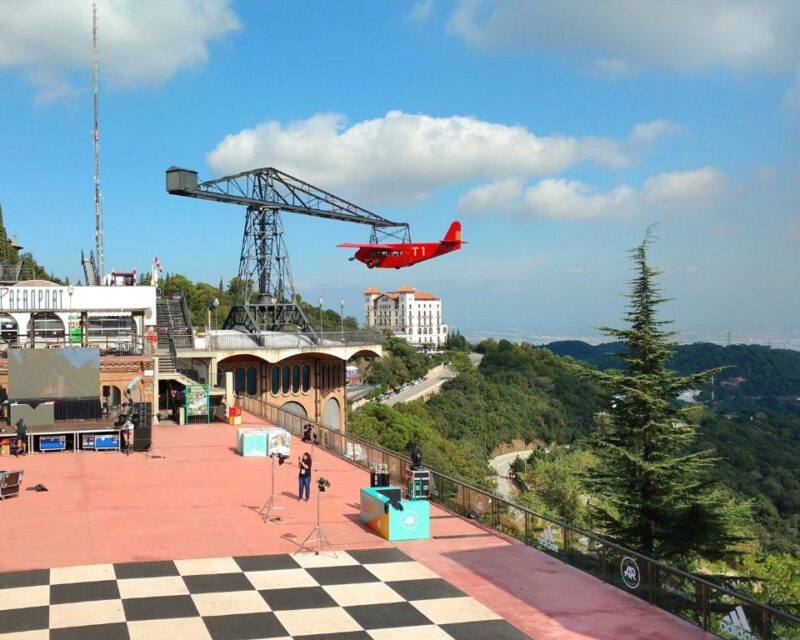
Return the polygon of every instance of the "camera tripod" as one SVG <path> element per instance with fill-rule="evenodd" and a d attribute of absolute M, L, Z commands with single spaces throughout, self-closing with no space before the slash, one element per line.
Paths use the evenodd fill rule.
<path fill-rule="evenodd" d="M 321 552 L 324 546 L 329 547 L 335 558 L 338 558 L 335 551 L 321 527 L 320 512 L 321 491 L 318 485 L 317 496 L 316 521 L 315 526 L 301 544 L 295 554 L 305 551 L 311 552 L 312 551 L 317 555 Z"/>
<path fill-rule="evenodd" d="M 271 512 L 284 509 L 284 507 L 276 505 L 275 492 L 275 456 L 271 455 L 271 471 L 270 494 L 267 500 L 258 512 L 264 523 L 269 521 Z M 280 517 L 276 517 L 275 520 L 281 519 Z"/>

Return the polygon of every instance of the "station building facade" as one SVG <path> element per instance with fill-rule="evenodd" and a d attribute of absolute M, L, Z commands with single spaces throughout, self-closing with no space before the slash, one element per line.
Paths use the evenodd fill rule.
<path fill-rule="evenodd" d="M 106 408 L 119 407 L 125 400 L 153 404 L 155 384 L 155 359 L 150 336 L 154 336 L 156 312 L 156 289 L 152 287 L 98 287 L 64 286 L 43 280 L 28 280 L 0 286 L 0 395 L 6 400 L 8 385 L 8 354 L 11 349 L 94 347 L 100 350 L 100 386 L 98 394 Z"/>
<path fill-rule="evenodd" d="M 206 386 L 210 417 L 224 419 L 224 409 L 234 402 L 238 393 L 335 429 L 345 430 L 346 410 L 346 365 L 351 358 L 381 356 L 381 335 L 375 331 L 330 332 L 313 334 L 270 332 L 248 334 L 237 331 L 209 331 L 201 335 L 194 332 L 185 302 L 176 295 L 167 300 L 159 298 L 156 286 L 64 286 L 36 279 L 0 287 L 0 397 L 8 387 L 8 350 L 13 349 L 96 347 L 100 350 L 100 400 L 111 414 L 126 401 L 150 403 L 154 424 L 160 415 L 191 423 L 190 417 L 180 413 L 188 389 Z"/>

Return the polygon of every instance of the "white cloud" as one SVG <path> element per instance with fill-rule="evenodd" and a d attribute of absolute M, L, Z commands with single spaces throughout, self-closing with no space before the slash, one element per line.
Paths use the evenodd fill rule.
<path fill-rule="evenodd" d="M 663 209 L 678 208 L 685 210 L 696 210 L 705 209 L 719 197 L 725 186 L 725 176 L 720 170 L 713 167 L 705 167 L 692 171 L 662 173 L 650 178 L 645 182 L 642 192 L 643 204 Z"/>
<path fill-rule="evenodd" d="M 628 218 L 638 213 L 635 190 L 624 184 L 606 193 L 599 193 L 589 186 L 581 182 L 558 179 L 546 179 L 525 190 L 516 208 L 516 213 L 523 216 L 560 219 L 567 218 L 589 219 L 594 218 Z"/>
<path fill-rule="evenodd" d="M 560 51 L 582 62 L 595 72 L 610 75 L 626 74 L 643 67 L 660 66 L 686 71 L 722 66 L 738 71 L 757 69 L 772 71 L 792 69 L 800 56 L 800 4 L 793 0 L 773 0 L 767 4 L 759 0 L 669 0 L 615 0 L 611 2 L 596 2 L 528 0 L 460 0 L 450 19 L 450 30 L 472 45 L 484 48 L 547 49 Z"/>
<path fill-rule="evenodd" d="M 427 21 L 431 15 L 434 5 L 434 0 L 419 0 L 407 15 L 407 19 L 411 22 L 420 23 Z"/>
<path fill-rule="evenodd" d="M 208 42 L 239 28 L 239 21 L 230 6 L 232 0 L 99 0 L 98 5 L 98 37 L 101 72 L 114 83 L 125 86 L 164 82 L 182 69 L 202 64 L 208 59 Z M 91 3 L 87 0 L 0 0 L 0 67 L 20 67 L 41 91 L 39 99 L 48 101 L 71 92 L 66 75 L 71 71 L 90 68 L 92 59 L 91 40 L 92 16 Z"/>
<path fill-rule="evenodd" d="M 391 111 L 385 116 L 347 126 L 343 115 L 321 114 L 285 125 L 272 121 L 226 136 L 207 156 L 207 162 L 215 175 L 226 175 L 263 166 L 273 166 L 329 189 L 341 189 L 353 197 L 373 202 L 410 202 L 424 197 L 442 187 L 477 180 L 527 179 L 533 176 L 555 175 L 574 164 L 587 161 L 614 168 L 629 166 L 658 138 L 675 131 L 675 125 L 663 121 L 637 126 L 627 140 L 598 137 L 537 136 L 524 127 L 498 124 L 463 116 L 440 117 Z"/>
<path fill-rule="evenodd" d="M 710 207 L 723 193 L 726 182 L 724 174 L 714 167 L 704 167 L 693 171 L 661 173 L 648 179 L 638 192 L 625 183 L 607 192 L 600 192 L 584 182 L 560 179 L 545 179 L 525 189 L 521 182 L 503 181 L 480 186 L 464 194 L 459 201 L 458 210 L 463 214 L 508 213 L 514 216 L 559 219 L 591 219 L 600 218 L 627 219 L 652 210 L 674 213 L 694 212 Z"/>

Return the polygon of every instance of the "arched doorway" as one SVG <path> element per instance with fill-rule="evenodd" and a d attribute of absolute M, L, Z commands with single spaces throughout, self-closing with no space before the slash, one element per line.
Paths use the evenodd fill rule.
<path fill-rule="evenodd" d="M 330 398 L 325 404 L 323 423 L 329 428 L 336 431 L 340 430 L 340 404 L 336 398 Z"/>
<path fill-rule="evenodd" d="M 120 388 L 114 385 L 103 385 L 102 392 L 103 411 L 104 415 L 109 415 L 118 413 L 122 396 Z"/>
<path fill-rule="evenodd" d="M 281 409 L 291 415 L 279 414 L 279 425 L 297 435 L 302 433 L 302 426 L 308 418 L 306 409 L 299 403 L 292 401 L 282 404 Z"/>
<path fill-rule="evenodd" d="M 300 404 L 296 402 L 291 401 L 284 403 L 281 407 L 281 409 L 296 416 L 298 416 L 304 419 L 308 419 L 308 415 L 306 409 Z"/>

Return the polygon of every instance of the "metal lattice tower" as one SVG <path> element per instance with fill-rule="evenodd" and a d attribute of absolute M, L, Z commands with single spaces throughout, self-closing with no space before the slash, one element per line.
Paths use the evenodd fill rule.
<path fill-rule="evenodd" d="M 279 331 L 291 326 L 311 334 L 315 332 L 296 300 L 281 214 L 287 212 L 371 225 L 371 242 L 395 241 L 410 242 L 409 224 L 394 222 L 325 191 L 273 168 L 258 169 L 198 184 L 196 171 L 171 167 L 166 173 L 168 193 L 247 206 L 238 275 L 241 286 L 240 304 L 233 308 L 222 326 L 226 329 L 239 329 L 254 333 L 261 331 Z"/>
<path fill-rule="evenodd" d="M 296 297 L 290 268 L 288 252 L 284 240 L 284 230 L 279 210 L 266 208 L 248 207 L 242 243 L 238 275 L 239 280 L 243 287 L 243 300 L 251 300 L 251 293 L 257 293 L 257 302 L 262 304 L 291 301 Z M 257 290 L 252 289 L 257 282 Z"/>

